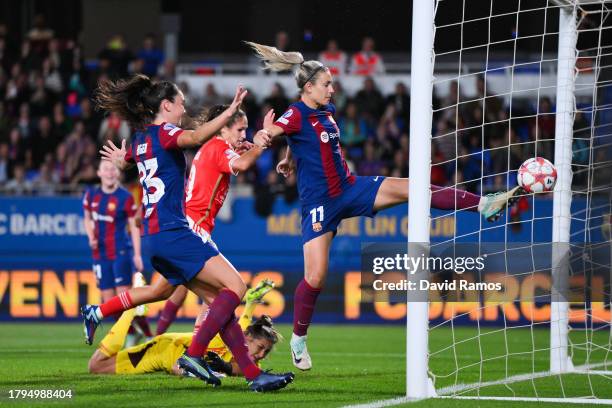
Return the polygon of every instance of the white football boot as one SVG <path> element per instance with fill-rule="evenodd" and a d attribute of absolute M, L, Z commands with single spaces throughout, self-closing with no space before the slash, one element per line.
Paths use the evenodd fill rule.
<path fill-rule="evenodd" d="M 292 359 L 294 366 L 303 371 L 312 369 L 312 361 L 307 349 L 306 342 L 307 336 L 298 336 L 292 333 L 292 337 L 290 343 Z"/>

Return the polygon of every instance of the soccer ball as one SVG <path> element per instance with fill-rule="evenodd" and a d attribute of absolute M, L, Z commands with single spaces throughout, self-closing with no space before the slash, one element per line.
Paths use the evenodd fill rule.
<path fill-rule="evenodd" d="M 540 157 L 536 157 L 527 160 L 521 165 L 518 171 L 518 184 L 526 191 L 530 193 L 538 193 L 551 191 L 554 187 L 557 177 L 557 171 L 553 164 L 545 158 Z"/>

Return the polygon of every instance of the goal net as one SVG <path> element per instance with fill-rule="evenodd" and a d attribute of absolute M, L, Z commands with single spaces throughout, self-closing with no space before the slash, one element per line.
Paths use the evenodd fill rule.
<path fill-rule="evenodd" d="M 413 31 L 410 175 L 409 242 L 429 242 L 430 254 L 466 252 L 487 258 L 487 268 L 474 274 L 448 276 L 428 270 L 430 281 L 465 279 L 475 282 L 501 282 L 501 290 L 429 291 L 429 303 L 413 301 L 408 303 L 407 397 L 477 398 L 574 402 L 612 402 L 611 298 L 610 293 L 611 258 L 612 116 L 612 1 L 526 0 L 437 0 L 432 10 L 418 9 L 415 1 Z M 507 190 L 517 185 L 516 171 L 522 162 L 537 155 L 553 162 L 559 173 L 554 193 L 524 195 L 493 224 L 468 211 L 438 212 L 429 209 L 429 181 L 415 170 L 431 165 L 433 182 L 481 194 Z M 455 218 L 453 239 L 442 242 L 429 241 L 429 223 L 443 217 Z M 429 143 L 414 140 L 420 134 L 431 134 Z M 423 221 L 423 212 L 432 218 Z"/>

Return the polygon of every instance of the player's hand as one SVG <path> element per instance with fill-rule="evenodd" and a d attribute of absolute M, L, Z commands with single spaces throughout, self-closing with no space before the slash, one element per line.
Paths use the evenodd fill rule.
<path fill-rule="evenodd" d="M 95 238 L 91 238 L 93 239 L 89 239 L 89 245 L 92 250 L 94 250 L 98 248 L 98 240 Z"/>
<path fill-rule="evenodd" d="M 270 144 L 271 143 L 271 139 L 268 133 L 265 129 L 261 129 L 263 130 L 258 131 L 254 137 L 253 140 L 254 144 L 263 149 L 267 148 Z"/>
<path fill-rule="evenodd" d="M 102 150 L 99 151 L 102 156 L 102 160 L 106 160 L 109 161 L 121 170 L 123 166 L 125 156 L 127 152 L 126 147 L 126 142 L 124 138 L 121 143 L 121 148 L 117 147 L 112 140 L 109 140 L 107 145 L 102 145 Z"/>
<path fill-rule="evenodd" d="M 142 257 L 139 255 L 134 255 L 133 258 L 134 268 L 135 266 L 136 271 L 141 272 L 143 271 L 144 267 Z"/>
<path fill-rule="evenodd" d="M 236 90 L 236 92 L 233 100 L 231 104 L 230 105 L 229 109 L 232 114 L 238 110 L 245 96 L 247 95 L 248 91 L 241 85 L 239 85 Z"/>
<path fill-rule="evenodd" d="M 213 371 L 226 374 L 226 375 L 231 376 L 232 374 L 232 368 L 231 364 L 223 360 L 219 355 L 212 351 L 208 351 L 204 358 L 207 363 Z"/>
<path fill-rule="evenodd" d="M 268 129 L 274 124 L 274 120 L 275 114 L 273 109 L 270 109 L 266 114 L 264 117 L 263 123 L 263 127 L 264 129 Z"/>
<path fill-rule="evenodd" d="M 254 144 L 245 140 L 235 149 L 236 153 L 237 153 L 240 155 L 241 155 L 248 151 L 255 146 Z"/>
<path fill-rule="evenodd" d="M 290 176 L 293 173 L 294 169 L 294 162 L 291 160 L 286 159 L 288 158 L 284 158 L 277 164 L 276 169 L 277 173 L 281 174 L 282 175 L 286 178 Z"/>

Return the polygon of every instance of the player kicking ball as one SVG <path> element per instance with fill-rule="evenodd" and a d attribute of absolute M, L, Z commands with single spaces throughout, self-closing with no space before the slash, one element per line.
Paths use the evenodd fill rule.
<path fill-rule="evenodd" d="M 268 69 L 275 71 L 294 70 L 301 100 L 294 103 L 270 126 L 266 126 L 255 135 L 254 143 L 260 146 L 267 146 L 276 137 L 286 134 L 288 144 L 287 155 L 277 166 L 277 171 L 288 177 L 297 163 L 297 179 L 300 202 L 302 207 L 302 237 L 305 269 L 304 278 L 297 286 L 294 297 L 294 321 L 293 334 L 290 342 L 294 366 L 302 370 L 308 370 L 313 366 L 306 345 L 307 332 L 311 322 L 317 299 L 324 285 L 328 269 L 330 246 L 342 219 L 359 216 L 374 217 L 378 211 L 408 202 L 409 179 L 379 176 L 373 177 L 362 177 L 352 174 L 344 159 L 340 145 L 340 131 L 334 118 L 335 106 L 330 102 L 333 94 L 332 77 L 330 69 L 317 60 L 305 61 L 300 52 L 283 52 L 273 47 L 247 42 Z M 492 195 L 482 196 L 454 188 L 431 185 L 431 207 L 444 210 L 456 210 L 463 209 L 478 212 L 489 221 L 494 221 L 504 213 L 505 208 L 517 198 L 519 187 Z"/>

